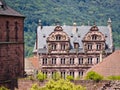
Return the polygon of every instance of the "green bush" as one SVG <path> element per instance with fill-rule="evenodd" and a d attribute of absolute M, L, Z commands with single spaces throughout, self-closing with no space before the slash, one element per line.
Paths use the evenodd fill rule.
<path fill-rule="evenodd" d="M 52 78 L 53 80 L 57 80 L 61 79 L 61 77 L 59 73 L 58 72 L 54 72 Z"/>
<path fill-rule="evenodd" d="M 31 90 L 86 90 L 86 88 L 80 85 L 76 85 L 72 83 L 69 81 L 62 79 L 60 79 L 56 81 L 52 80 L 48 82 L 45 86 L 46 87 L 40 87 L 36 84 L 33 84 Z"/>
<path fill-rule="evenodd" d="M 93 80 L 97 82 L 100 82 L 98 81 L 103 80 L 103 76 L 102 76 L 97 73 L 93 71 L 89 71 L 91 72 L 88 72 L 85 78 L 87 80 Z"/>
<path fill-rule="evenodd" d="M 67 75 L 66 79 L 70 81 L 74 80 L 74 77 L 70 75 Z"/>
<path fill-rule="evenodd" d="M 7 87 L 2 86 L 1 85 L 0 90 L 10 90 L 6 88 Z"/>
<path fill-rule="evenodd" d="M 47 78 L 46 74 L 44 74 L 41 72 L 40 71 L 37 75 L 37 79 L 42 82 L 43 81 Z"/>
<path fill-rule="evenodd" d="M 120 80 L 120 76 L 110 76 L 106 78 L 110 79 L 108 80 Z"/>

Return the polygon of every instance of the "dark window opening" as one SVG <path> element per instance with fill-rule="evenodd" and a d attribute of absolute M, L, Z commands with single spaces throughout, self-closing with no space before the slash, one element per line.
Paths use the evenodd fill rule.
<path fill-rule="evenodd" d="M 61 64 L 65 64 L 65 58 L 61 58 Z"/>
<path fill-rule="evenodd" d="M 6 42 L 9 42 L 9 21 L 6 21 Z"/>
<path fill-rule="evenodd" d="M 83 71 L 79 71 L 79 77 L 83 76 Z"/>
<path fill-rule="evenodd" d="M 19 23 L 15 22 L 15 40 L 18 41 L 18 24 Z"/>
<path fill-rule="evenodd" d="M 52 58 L 52 64 L 56 64 L 56 58 Z"/>
<path fill-rule="evenodd" d="M 92 64 L 92 57 L 88 57 L 88 64 Z"/>
<path fill-rule="evenodd" d="M 74 64 L 74 58 L 70 58 L 70 64 Z"/>
<path fill-rule="evenodd" d="M 57 35 L 56 38 L 56 40 L 61 40 L 61 36 L 59 35 Z"/>
<path fill-rule="evenodd" d="M 81 58 L 83 57 L 79 58 L 79 64 L 83 64 L 83 58 Z"/>
<path fill-rule="evenodd" d="M 97 35 L 92 35 L 92 40 L 97 40 Z"/>

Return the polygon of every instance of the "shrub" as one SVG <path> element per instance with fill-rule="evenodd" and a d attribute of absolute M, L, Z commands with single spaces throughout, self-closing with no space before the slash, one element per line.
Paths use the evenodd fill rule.
<path fill-rule="evenodd" d="M 69 81 L 62 79 L 60 79 L 56 81 L 52 80 L 48 82 L 45 86 L 46 87 L 40 87 L 36 84 L 33 85 L 31 89 L 32 90 L 86 90 L 86 88 L 80 85 L 76 85 L 72 83 Z"/>
<path fill-rule="evenodd" d="M 108 80 L 120 80 L 120 76 L 110 76 L 106 78 L 110 79 Z"/>
<path fill-rule="evenodd" d="M 58 72 L 54 72 L 52 78 L 53 80 L 57 80 L 61 79 L 61 77 L 59 73 Z"/>
<path fill-rule="evenodd" d="M 74 77 L 70 75 L 67 75 L 66 79 L 70 81 L 74 80 Z"/>
<path fill-rule="evenodd" d="M 98 81 L 103 80 L 103 76 L 102 76 L 97 73 L 93 71 L 89 71 L 91 72 L 88 72 L 85 78 L 87 80 L 93 80 L 97 82 L 100 82 Z"/>
<path fill-rule="evenodd" d="M 43 81 L 47 78 L 46 74 L 44 74 L 41 72 L 40 71 L 37 75 L 37 79 L 42 82 Z"/>

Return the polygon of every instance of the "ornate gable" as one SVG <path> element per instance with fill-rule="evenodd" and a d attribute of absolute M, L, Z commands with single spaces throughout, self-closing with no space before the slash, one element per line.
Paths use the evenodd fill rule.
<path fill-rule="evenodd" d="M 90 31 L 85 35 L 82 41 L 83 43 L 84 50 L 91 53 L 94 52 L 99 53 L 101 51 L 105 50 L 105 37 L 103 33 L 101 33 L 96 25 L 93 25 L 95 26 L 91 27 Z"/>

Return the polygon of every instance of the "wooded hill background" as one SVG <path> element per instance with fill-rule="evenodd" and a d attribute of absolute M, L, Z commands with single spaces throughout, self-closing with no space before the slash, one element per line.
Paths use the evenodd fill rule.
<path fill-rule="evenodd" d="M 120 0 L 5 0 L 8 5 L 22 14 L 26 16 L 25 23 L 24 31 L 25 45 L 25 56 L 28 57 L 32 55 L 32 52 L 34 45 L 36 37 L 36 30 L 38 23 L 39 18 L 42 22 L 43 26 L 46 25 L 55 25 L 55 22 L 59 21 L 61 25 L 65 24 L 68 25 L 72 25 L 73 22 L 76 22 L 78 26 L 79 25 L 87 25 L 89 20 L 90 25 L 93 25 L 95 21 L 96 23 L 96 25 L 107 25 L 107 22 L 108 18 L 111 18 L 112 22 L 113 32 L 113 39 L 115 47 L 115 48 L 119 48 L 120 46 L 120 7 Z"/>

